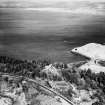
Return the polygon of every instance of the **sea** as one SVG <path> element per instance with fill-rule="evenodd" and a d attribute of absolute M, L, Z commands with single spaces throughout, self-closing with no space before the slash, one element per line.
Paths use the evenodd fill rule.
<path fill-rule="evenodd" d="M 42 59 L 47 59 L 51 61 L 52 62 L 62 62 L 66 63 L 75 62 L 83 60 L 85 60 L 85 58 L 78 55 L 72 54 L 71 51 L 73 48 L 78 47 L 84 45 L 88 43 L 98 43 L 105 44 L 105 17 L 104 15 L 100 15 L 85 13 L 87 14 L 75 13 L 71 13 L 47 11 L 31 10 L 29 10 L 21 8 L 0 8 L 0 55 L 1 55 L 18 58 L 21 59 L 35 60 Z"/>

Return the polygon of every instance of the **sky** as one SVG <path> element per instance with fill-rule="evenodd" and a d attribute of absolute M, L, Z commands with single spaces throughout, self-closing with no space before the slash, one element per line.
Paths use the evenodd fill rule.
<path fill-rule="evenodd" d="M 105 0 L 0 0 L 0 7 L 19 7 L 26 8 L 26 10 L 34 10 L 43 11 L 58 12 L 67 12 L 82 13 L 96 14 L 103 15 L 105 14 Z"/>

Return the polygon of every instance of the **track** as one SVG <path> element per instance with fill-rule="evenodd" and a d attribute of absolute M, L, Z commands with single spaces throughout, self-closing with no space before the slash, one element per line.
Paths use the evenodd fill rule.
<path fill-rule="evenodd" d="M 15 76 L 13 75 L 3 73 L 1 74 L 0 75 L 4 76 L 13 77 L 17 78 L 15 77 L 19 78 L 20 77 L 21 78 L 22 77 L 28 81 L 31 82 L 33 82 L 38 85 L 42 87 L 51 92 L 55 94 L 66 101 L 67 102 L 71 105 L 76 105 L 74 103 L 62 95 L 52 89 L 51 89 L 46 86 L 42 85 L 34 80 L 30 78 L 16 75 Z"/>

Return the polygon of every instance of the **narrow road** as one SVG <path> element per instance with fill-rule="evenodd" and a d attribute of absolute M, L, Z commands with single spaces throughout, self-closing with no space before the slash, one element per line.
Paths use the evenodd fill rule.
<path fill-rule="evenodd" d="M 38 85 L 42 87 L 51 92 L 55 94 L 67 102 L 71 105 L 76 105 L 74 103 L 59 93 L 50 88 L 49 88 L 46 86 L 42 85 L 36 81 L 30 78 L 16 75 L 15 76 L 13 75 L 2 73 L 4 74 L 0 74 L 0 75 L 4 76 L 13 77 L 17 78 L 15 77 L 19 78 L 20 77 L 21 78 L 22 77 L 28 81 L 31 82 L 33 82 Z"/>

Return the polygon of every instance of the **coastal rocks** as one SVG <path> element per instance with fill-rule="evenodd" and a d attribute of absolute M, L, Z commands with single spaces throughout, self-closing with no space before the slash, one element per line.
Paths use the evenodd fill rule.
<path fill-rule="evenodd" d="M 22 88 L 18 87 L 20 88 L 16 87 L 13 89 L 11 88 L 10 90 L 9 87 L 7 91 L 5 88 L 5 91 L 2 91 L 1 89 L 1 94 L 4 94 L 0 96 L 2 96 L 2 97 L 0 100 L 1 104 L 0 105 L 12 105 L 12 103 L 14 103 L 14 105 L 27 105 L 27 104 L 24 92 L 22 92 Z M 11 99 L 8 98 L 2 98 L 4 97 L 11 97 L 9 98 Z M 13 102 L 11 102 L 11 100 L 9 100 L 12 99 Z M 11 89 L 12 89 L 12 90 L 11 91 Z"/>
<path fill-rule="evenodd" d="M 11 99 L 2 97 L 0 97 L 0 105 L 12 105 L 12 103 Z"/>
<path fill-rule="evenodd" d="M 105 45 L 103 45 L 95 43 L 91 43 L 87 44 L 83 46 L 72 49 L 71 53 L 72 52 L 76 54 L 78 54 L 86 57 L 87 58 L 91 59 L 87 61 L 88 62 L 84 64 L 79 67 L 79 69 L 84 70 L 89 70 L 89 69 L 93 72 L 97 73 L 101 72 L 105 72 L 105 64 L 104 66 L 105 62 Z"/>

